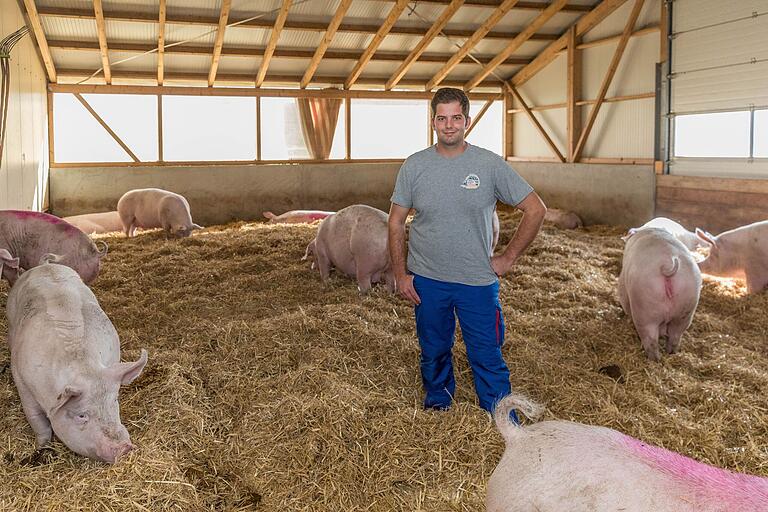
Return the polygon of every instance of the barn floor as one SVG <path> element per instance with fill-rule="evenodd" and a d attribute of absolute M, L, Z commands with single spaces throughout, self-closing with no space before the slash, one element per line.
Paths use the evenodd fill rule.
<path fill-rule="evenodd" d="M 184 240 L 168 240 L 157 231 L 128 240 L 119 235 L 103 237 L 111 248 L 93 291 L 120 334 L 124 360 L 136 360 L 142 347 L 149 349 L 149 363 L 143 374 L 121 393 L 122 418 L 138 449 L 113 467 L 79 457 L 57 442 L 51 450 L 35 453 L 33 434 L 23 414 L 9 368 L 10 354 L 4 342 L 0 351 L 0 510 L 260 510 L 483 511 L 485 484 L 502 453 L 502 441 L 488 415 L 477 406 L 462 343 L 457 343 L 457 397 L 450 412 L 425 412 L 419 408 L 422 396 L 412 308 L 380 288 L 361 300 L 352 281 L 335 275 L 325 287 L 300 259 L 317 226 L 240 223 L 205 229 Z M 550 417 L 608 426 L 644 440 L 721 467 L 768 476 L 768 293 L 747 297 L 742 283 L 705 280 L 701 303 L 679 353 L 652 364 L 646 360 L 629 319 L 623 315 L 614 294 L 623 248 L 619 228 L 593 227 L 568 233 L 546 225 L 533 247 L 500 286 L 508 330 L 504 351 L 511 369 L 513 388 L 547 405 Z M 517 217 L 502 213 L 502 244 L 509 239 Z M 4 308 L 8 288 L 0 284 L 0 301 Z M 0 322 L 0 336 L 7 333 L 4 314 Z"/>

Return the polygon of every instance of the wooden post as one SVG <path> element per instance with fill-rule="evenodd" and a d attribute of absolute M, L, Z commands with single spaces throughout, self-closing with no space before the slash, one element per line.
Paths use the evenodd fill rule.
<path fill-rule="evenodd" d="M 577 104 L 581 95 L 581 55 L 577 48 L 578 42 L 575 25 L 572 25 L 568 32 L 567 61 L 567 139 L 568 146 L 567 151 L 567 161 L 573 163 L 576 146 L 580 135 L 581 121 L 581 107 Z"/>
<path fill-rule="evenodd" d="M 351 160 L 351 97 L 345 97 L 345 135 L 346 157 L 347 160 Z"/>
<path fill-rule="evenodd" d="M 53 107 L 53 94 L 50 90 L 47 93 L 47 115 L 48 137 L 48 151 L 49 165 L 55 163 L 54 140 L 54 130 Z"/>
<path fill-rule="evenodd" d="M 513 107 L 513 95 L 508 91 L 504 91 L 503 114 L 503 151 L 505 160 L 510 157 L 514 157 L 513 124 L 514 119 L 512 114 L 509 112 Z"/>
<path fill-rule="evenodd" d="M 158 162 L 164 162 L 163 141 L 163 95 L 157 95 L 157 118 L 158 140 Z"/>

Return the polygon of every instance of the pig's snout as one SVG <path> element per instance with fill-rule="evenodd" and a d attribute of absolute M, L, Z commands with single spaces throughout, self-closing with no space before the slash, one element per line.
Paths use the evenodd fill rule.
<path fill-rule="evenodd" d="M 98 458 L 108 463 L 113 464 L 117 462 L 119 458 L 129 453 L 135 448 L 133 444 L 127 441 L 121 443 L 109 445 L 99 450 L 97 454 Z"/>

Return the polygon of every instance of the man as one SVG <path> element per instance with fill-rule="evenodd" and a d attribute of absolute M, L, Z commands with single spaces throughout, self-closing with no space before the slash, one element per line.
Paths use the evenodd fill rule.
<path fill-rule="evenodd" d="M 389 218 L 389 246 L 397 288 L 402 296 L 414 304 L 417 333 L 421 349 L 420 365 L 425 395 L 424 407 L 428 409 L 446 409 L 450 407 L 455 388 L 451 353 L 457 315 L 461 326 L 480 406 L 491 413 L 497 401 L 510 392 L 509 371 L 500 352 L 504 337 L 504 323 L 498 296 L 499 277 L 510 271 L 518 258 L 536 237 L 547 209 L 533 189 L 496 154 L 467 143 L 463 136 L 470 123 L 468 98 L 461 89 L 443 88 L 436 92 L 431 102 L 432 122 L 438 141 L 436 145 L 411 155 L 400 169 L 393 194 Z M 521 210 L 524 215 L 513 237 L 501 254 L 492 256 L 492 217 L 497 199 Z M 417 210 L 410 229 L 406 270 L 405 223 L 410 208 Z"/>

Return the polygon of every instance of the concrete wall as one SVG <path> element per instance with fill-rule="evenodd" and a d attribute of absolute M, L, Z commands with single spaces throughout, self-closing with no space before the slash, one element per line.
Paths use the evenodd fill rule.
<path fill-rule="evenodd" d="M 46 75 L 37 55 L 30 35 L 27 35 L 12 48 L 10 56 L 10 88 L 6 135 L 2 158 L 0 162 L 0 209 L 28 209 L 40 211 L 46 207 L 48 164 Z M 4 38 L 25 25 L 17 0 L 0 0 L 0 38 Z"/>
<path fill-rule="evenodd" d="M 64 216 L 115 209 L 117 201 L 123 193 L 134 188 L 157 187 L 179 192 L 189 200 L 194 219 L 204 225 L 223 223 L 235 220 L 261 219 L 261 211 L 270 210 L 279 213 L 292 209 L 312 209 L 335 210 L 357 203 L 369 204 L 386 211 L 400 163 L 356 163 L 343 164 L 238 165 L 207 167 L 139 167 L 55 168 L 51 170 L 51 202 L 53 213 Z M 531 183 L 549 206 L 577 211 L 587 223 L 631 225 L 642 224 L 653 216 L 655 175 L 651 166 L 529 163 L 519 162 L 512 166 Z"/>

